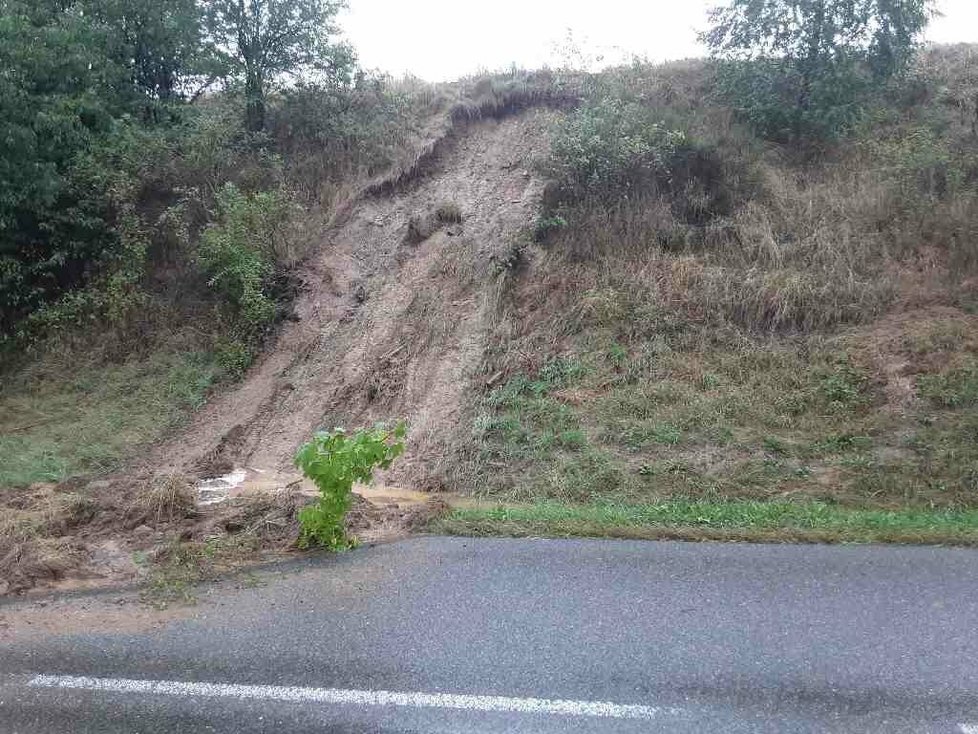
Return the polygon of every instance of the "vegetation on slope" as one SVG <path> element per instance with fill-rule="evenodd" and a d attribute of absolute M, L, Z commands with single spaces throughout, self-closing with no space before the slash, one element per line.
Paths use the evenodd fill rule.
<path fill-rule="evenodd" d="M 973 47 L 954 47 L 924 51 L 902 81 L 868 98 L 851 131 L 798 146 L 767 140 L 716 93 L 716 68 L 700 62 L 615 69 L 596 78 L 580 109 L 556 126 L 552 158 L 543 164 L 552 179 L 534 235 L 541 245 L 524 245 L 525 271 L 508 293 L 486 374 L 504 376 L 474 403 L 471 436 L 459 452 L 456 480 L 470 491 L 510 502 L 560 501 L 572 503 L 757 500 L 810 500 L 857 508 L 972 508 L 978 506 L 978 458 L 973 410 L 976 357 L 975 274 L 976 166 Z"/>
<path fill-rule="evenodd" d="M 466 532 L 648 533 L 650 523 L 683 537 L 735 537 L 744 528 L 783 538 L 974 542 L 969 527 L 978 504 L 978 328 L 975 293 L 978 198 L 976 48 L 920 49 L 915 44 L 929 4 L 915 1 L 903 27 L 854 16 L 852 34 L 823 34 L 836 19 L 817 12 L 772 48 L 749 17 L 759 6 L 783 13 L 792 3 L 731 1 L 726 31 L 709 37 L 716 59 L 659 65 L 640 63 L 595 74 L 552 71 L 507 74 L 439 88 L 362 74 L 322 22 L 314 56 L 291 46 L 283 64 L 319 67 L 317 74 L 278 88 L 245 49 L 215 48 L 213 23 L 233 24 L 228 3 L 211 3 L 221 13 L 181 16 L 182 29 L 158 42 L 179 45 L 182 67 L 153 76 L 153 55 L 132 69 L 111 43 L 114 3 L 4 4 L 3 51 L 20 74 L 0 79 L 24 104 L 0 109 L 1 123 L 34 143 L 6 162 L 0 280 L 7 365 L 0 375 L 0 487 L 109 472 L 178 424 L 219 384 L 240 377 L 290 314 L 295 267 L 312 251 L 334 212 L 357 196 L 384 197 L 431 173 L 459 125 L 543 105 L 558 108 L 539 215 L 517 242 L 491 243 L 495 323 L 468 409 L 469 422 L 440 468 L 443 487 L 522 507 L 459 512 L 438 527 Z M 89 523 L 92 506 L 80 491 L 73 522 Z M 193 90 L 216 74 L 224 88 L 198 97 Z M 462 212 L 446 208 L 434 218 L 457 223 Z M 14 173 L 44 172 L 22 187 Z M 119 0 L 136 14 L 153 5 Z"/>

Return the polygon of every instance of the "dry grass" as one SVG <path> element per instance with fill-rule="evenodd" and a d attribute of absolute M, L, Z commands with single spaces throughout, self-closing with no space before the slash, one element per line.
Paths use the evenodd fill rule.
<path fill-rule="evenodd" d="M 548 107 L 562 109 L 572 108 L 579 102 L 582 82 L 580 78 L 559 78 L 547 71 L 533 72 L 515 71 L 510 73 L 472 78 L 433 92 L 430 87 L 422 87 L 424 98 L 429 99 L 433 110 L 440 113 L 443 106 L 450 103 L 442 126 L 434 126 L 436 132 L 431 139 L 416 148 L 409 158 L 394 165 L 393 169 L 362 188 L 363 196 L 387 196 L 436 170 L 443 155 L 464 132 L 467 126 L 485 119 L 501 119 L 537 107 Z"/>
<path fill-rule="evenodd" d="M 198 513 L 195 490 L 189 479 L 183 476 L 172 475 L 154 478 L 146 488 L 139 492 L 133 500 L 126 521 L 131 528 L 141 525 L 155 526 L 195 517 Z"/>
<path fill-rule="evenodd" d="M 796 497 L 856 508 L 974 508 L 978 473 L 974 420 L 968 409 L 978 402 L 975 306 L 976 142 L 969 99 L 978 76 L 978 56 L 957 49 L 948 68 L 929 58 L 919 99 L 876 110 L 865 130 L 812 158 L 763 144 L 707 100 L 708 73 L 696 64 L 617 71 L 597 88 L 654 106 L 669 124 L 684 129 L 717 164 L 712 178 L 684 170 L 692 179 L 679 186 L 644 180 L 642 192 L 610 201 L 557 195 L 545 196 L 544 215 L 560 214 L 563 224 L 549 228 L 542 247 L 525 246 L 526 266 L 502 294 L 484 371 L 497 379 L 473 402 L 472 434 L 457 451 L 457 484 L 507 501 L 648 502 L 669 498 L 777 500 Z M 572 378 L 553 381 L 553 360 L 579 366 Z M 971 81 L 943 89 L 949 73 Z"/>
<path fill-rule="evenodd" d="M 451 201 L 442 201 L 436 207 L 434 213 L 436 219 L 443 224 L 462 224 L 463 217 L 461 209 L 457 202 Z"/>

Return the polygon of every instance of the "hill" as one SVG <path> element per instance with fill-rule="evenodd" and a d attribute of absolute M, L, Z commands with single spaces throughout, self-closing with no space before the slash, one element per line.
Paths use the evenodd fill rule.
<path fill-rule="evenodd" d="M 803 147 L 762 139 L 717 94 L 713 66 L 700 61 L 626 67 L 596 74 L 519 72 L 434 88 L 421 85 L 385 90 L 359 113 L 373 132 L 353 148 L 316 159 L 315 116 L 299 125 L 296 107 L 280 107 L 275 164 L 250 151 L 226 163 L 212 189 L 236 181 L 243 198 L 211 199 L 214 213 L 193 222 L 180 242 L 154 251 L 145 286 L 152 307 L 108 330 L 88 329 L 43 346 L 6 369 L 0 399 L 0 479 L 5 525 L 0 551 L 13 588 L 75 569 L 96 569 L 109 541 L 122 553 L 185 539 L 259 548 L 287 544 L 296 502 L 293 451 L 317 428 L 406 419 L 410 428 L 406 455 L 383 479 L 395 487 L 479 497 L 484 503 L 454 511 L 438 527 L 458 532 L 677 534 L 682 536 L 974 542 L 978 459 L 973 408 L 978 399 L 975 224 L 978 207 L 976 48 L 927 49 L 907 82 L 883 92 L 846 135 Z M 289 205 L 275 219 L 274 315 L 256 336 L 243 337 L 204 273 L 191 274 L 189 254 L 241 232 L 257 237 L 251 208 L 269 170 L 289 182 Z M 189 493 L 195 481 L 244 470 L 243 498 L 201 515 Z M 185 176 L 189 156 L 178 154 L 171 176 Z M 271 516 L 278 525 L 270 537 L 254 530 Z M 241 502 L 265 503 L 244 522 Z"/>

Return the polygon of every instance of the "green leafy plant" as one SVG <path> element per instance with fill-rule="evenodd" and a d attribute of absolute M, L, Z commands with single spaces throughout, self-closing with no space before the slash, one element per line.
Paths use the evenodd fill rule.
<path fill-rule="evenodd" d="M 572 199 L 593 196 L 611 201 L 637 193 L 669 178 L 672 166 L 680 152 L 690 147 L 690 142 L 682 131 L 672 129 L 656 118 L 654 112 L 639 104 L 615 98 L 608 98 L 583 107 L 566 117 L 554 130 L 549 174 L 559 181 Z"/>
<path fill-rule="evenodd" d="M 406 427 L 403 421 L 392 429 L 380 424 L 370 429 L 359 430 L 349 436 L 341 427 L 331 432 L 319 432 L 296 453 L 295 463 L 316 485 L 320 493 L 318 502 L 300 511 L 299 516 L 301 531 L 299 546 L 305 549 L 314 544 L 338 551 L 351 546 L 344 527 L 344 519 L 351 505 L 353 485 L 357 482 L 369 482 L 376 468 L 388 469 L 393 461 L 403 453 Z"/>
<path fill-rule="evenodd" d="M 898 3 L 882 3 L 871 0 L 728 0 L 710 10 L 710 29 L 700 36 L 716 58 L 726 62 L 720 81 L 724 94 L 762 134 L 775 139 L 803 140 L 811 136 L 834 136 L 849 127 L 860 112 L 867 92 L 907 69 L 934 9 L 932 0 L 904 0 Z"/>
<path fill-rule="evenodd" d="M 550 234 L 566 227 L 568 223 L 564 217 L 558 214 L 548 216 L 546 215 L 541 215 L 535 224 L 533 233 L 534 241 L 540 243 L 544 243 Z"/>
<path fill-rule="evenodd" d="M 235 309 L 236 315 L 247 329 L 257 331 L 273 320 L 275 313 L 275 303 L 269 292 L 275 269 L 276 246 L 282 237 L 282 229 L 288 213 L 287 200 L 279 193 L 274 191 L 245 194 L 232 184 L 227 184 L 218 194 L 218 221 L 207 228 L 201 237 L 197 261 L 208 277 L 208 284 L 219 292 Z"/>

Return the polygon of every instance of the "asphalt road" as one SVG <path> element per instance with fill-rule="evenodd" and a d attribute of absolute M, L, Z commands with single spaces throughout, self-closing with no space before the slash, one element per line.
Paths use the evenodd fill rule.
<path fill-rule="evenodd" d="M 978 552 L 952 549 L 420 538 L 295 565 L 271 574 L 256 588 L 216 587 L 189 617 L 153 631 L 56 635 L 0 646 L 0 732 L 42 732 L 469 732 L 978 732 Z"/>

